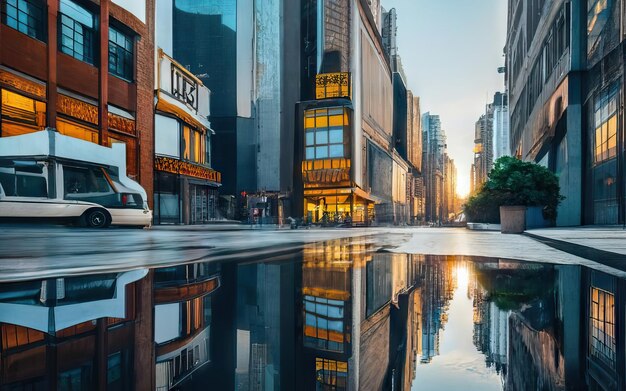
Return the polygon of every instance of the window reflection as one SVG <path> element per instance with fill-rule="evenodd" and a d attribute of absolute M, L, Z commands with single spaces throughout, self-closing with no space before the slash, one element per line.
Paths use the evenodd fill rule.
<path fill-rule="evenodd" d="M 316 378 L 317 382 L 316 387 L 316 391 L 343 391 L 347 390 L 348 363 L 344 362 L 320 358 L 316 358 Z"/>
<path fill-rule="evenodd" d="M 590 327 L 590 350 L 591 356 L 597 358 L 607 365 L 611 368 L 615 368 L 616 355 L 615 332 L 615 316 L 614 295 L 606 291 L 593 287 L 592 286 L 591 292 Z"/>
<path fill-rule="evenodd" d="M 333 300 L 318 297 L 308 296 L 304 296 L 305 322 L 305 346 L 322 349 L 340 352 L 344 351 L 345 334 L 344 311 L 345 301 Z"/>

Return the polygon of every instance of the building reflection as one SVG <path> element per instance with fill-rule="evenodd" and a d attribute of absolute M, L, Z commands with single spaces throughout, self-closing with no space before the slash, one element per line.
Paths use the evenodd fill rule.
<path fill-rule="evenodd" d="M 142 368 L 145 373 L 151 373 L 152 363 L 144 355 L 134 354 L 137 344 L 151 334 L 141 320 L 150 316 L 150 312 L 144 312 L 140 295 L 148 271 L 141 270 L 124 273 L 82 277 L 71 277 L 0 285 L 0 330 L 2 335 L 0 355 L 0 390 L 32 390 L 131 389 L 150 388 L 150 381 L 135 377 L 133 368 Z"/>
<path fill-rule="evenodd" d="M 217 264 L 199 263 L 158 269 L 154 270 L 154 332 L 156 364 L 155 378 L 157 391 L 168 390 L 177 387 L 186 381 L 195 372 L 210 362 L 210 328 L 212 317 L 211 305 L 212 293 L 220 286 Z"/>
<path fill-rule="evenodd" d="M 625 390 L 626 357 L 624 352 L 625 282 L 619 277 L 578 266 L 531 264 L 506 260 L 408 255 L 377 251 L 367 238 L 333 240 L 259 259 L 246 259 L 236 262 L 188 264 L 158 269 L 0 284 L 0 390 L 192 390 L 210 387 L 222 390 L 410 390 L 421 383 L 415 372 L 418 365 L 430 366 L 440 350 L 454 292 L 468 281 L 467 301 L 473 308 L 473 344 L 484 356 L 485 366 L 497 373 L 505 390 Z"/>

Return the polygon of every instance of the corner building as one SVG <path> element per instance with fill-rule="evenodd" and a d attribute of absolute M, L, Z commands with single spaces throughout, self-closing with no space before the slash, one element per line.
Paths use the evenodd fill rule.
<path fill-rule="evenodd" d="M 10 137 L 51 128 L 63 134 L 105 146 L 115 143 L 125 143 L 128 176 L 137 181 L 147 190 L 149 203 L 152 199 L 153 95 L 153 0 L 25 0 L 19 1 L 1 0 L 0 49 L 0 137 Z"/>
<path fill-rule="evenodd" d="M 347 220 L 353 223 L 366 225 L 375 222 L 393 222 L 393 169 L 394 165 L 393 118 L 393 89 L 391 68 L 382 43 L 380 5 L 362 0 L 335 0 L 322 2 L 302 1 L 303 41 L 316 44 L 302 45 L 302 98 L 297 111 L 295 143 L 295 162 L 302 167 L 294 174 L 294 198 L 302 201 L 297 203 L 296 215 L 303 216 L 310 222 L 341 222 Z"/>
<path fill-rule="evenodd" d="M 507 81 L 510 94 L 511 126 L 511 151 L 522 159 L 537 162 L 548 167 L 559 176 L 561 192 L 566 198 L 560 206 L 557 225 L 604 224 L 620 224 L 626 221 L 626 183 L 623 170 L 624 148 L 624 119 L 623 98 L 624 94 L 625 32 L 626 15 L 624 1 L 577 0 L 573 1 L 509 1 L 509 31 L 506 50 L 507 60 Z"/>

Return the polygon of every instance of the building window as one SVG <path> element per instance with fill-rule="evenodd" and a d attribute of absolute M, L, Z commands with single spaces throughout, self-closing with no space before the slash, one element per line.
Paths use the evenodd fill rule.
<path fill-rule="evenodd" d="M 305 112 L 305 160 L 310 160 L 336 158 L 340 158 L 345 157 L 344 136 L 344 126 L 348 125 L 348 116 L 346 110 L 342 108 L 331 108 L 327 109 L 310 110 Z"/>
<path fill-rule="evenodd" d="M 92 363 L 90 362 L 79 367 L 59 373 L 57 377 L 57 389 L 64 390 L 77 390 L 88 389 L 93 386 L 92 367 Z"/>
<path fill-rule="evenodd" d="M 46 113 L 46 104 L 7 90 L 2 90 L 1 111 L 1 129 L 0 136 L 4 137 L 21 135 L 45 129 Z"/>
<path fill-rule="evenodd" d="M 591 291 L 590 326 L 590 352 L 591 356 L 598 359 L 611 368 L 615 368 L 616 356 L 615 319 L 614 295 L 606 291 L 593 287 L 592 286 Z"/>
<path fill-rule="evenodd" d="M 200 164 L 206 164 L 206 147 L 205 138 L 202 132 L 187 125 L 183 125 L 182 152 L 183 159 L 192 162 Z"/>
<path fill-rule="evenodd" d="M 59 30 L 59 47 L 62 52 L 75 58 L 93 65 L 95 57 L 95 40 L 96 20 L 94 14 L 85 8 L 70 0 L 61 0 L 60 5 Z"/>
<path fill-rule="evenodd" d="M 39 0 L 2 0 L 2 22 L 6 25 L 21 32 L 39 40 L 44 41 L 45 37 L 45 6 L 43 1 Z"/>
<path fill-rule="evenodd" d="M 304 338 L 306 346 L 314 348 L 339 352 L 344 352 L 344 343 L 349 339 L 345 337 L 344 322 L 344 301 L 334 300 L 311 296 L 304 296 L 305 321 Z"/>
<path fill-rule="evenodd" d="M 619 88 L 619 84 L 615 84 L 607 89 L 598 96 L 595 103 L 594 122 L 595 129 L 594 136 L 594 161 L 596 165 L 616 157 L 617 151 L 617 99 Z"/>
<path fill-rule="evenodd" d="M 68 120 L 63 118 L 57 118 L 57 129 L 61 134 L 92 142 L 98 144 L 99 142 L 99 134 L 97 129 L 86 126 L 73 121 Z"/>
<path fill-rule="evenodd" d="M 594 47 L 598 41 L 605 26 L 610 16 L 610 12 L 613 7 L 613 0 L 587 0 L 587 23 L 588 45 L 588 52 L 594 51 Z"/>
<path fill-rule="evenodd" d="M 345 391 L 348 387 L 347 383 L 348 373 L 348 364 L 344 362 L 320 358 L 316 358 L 316 391 Z"/>
<path fill-rule="evenodd" d="M 109 72 L 128 81 L 133 81 L 133 41 L 131 37 L 121 32 L 113 27 L 109 27 Z"/>

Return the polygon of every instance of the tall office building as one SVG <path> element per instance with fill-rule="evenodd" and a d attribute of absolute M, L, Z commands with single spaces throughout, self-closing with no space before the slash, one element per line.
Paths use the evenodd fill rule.
<path fill-rule="evenodd" d="M 222 195 L 231 197 L 243 195 L 244 210 L 254 211 L 254 215 L 269 222 L 278 222 L 283 218 L 285 209 L 290 210 L 289 197 L 293 184 L 293 143 L 294 105 L 299 99 L 300 65 L 298 60 L 300 52 L 300 10 L 299 1 L 271 0 L 256 2 L 249 0 L 162 0 L 171 2 L 174 22 L 173 46 L 175 59 L 185 66 L 212 91 L 211 104 L 211 123 L 216 135 L 213 146 L 214 168 L 222 172 Z"/>
<path fill-rule="evenodd" d="M 446 218 L 443 216 L 444 196 L 445 157 L 447 148 L 445 132 L 441 128 L 441 121 L 439 115 L 432 115 L 428 112 L 422 115 L 422 126 L 424 145 L 423 161 L 424 183 L 426 194 L 425 218 L 427 222 L 441 223 Z"/>
<path fill-rule="evenodd" d="M 493 108 L 493 123 L 492 127 L 493 131 L 493 161 L 494 161 L 503 156 L 511 156 L 510 145 L 510 130 L 509 121 L 508 98 L 506 93 L 497 92 L 494 97 Z"/>

